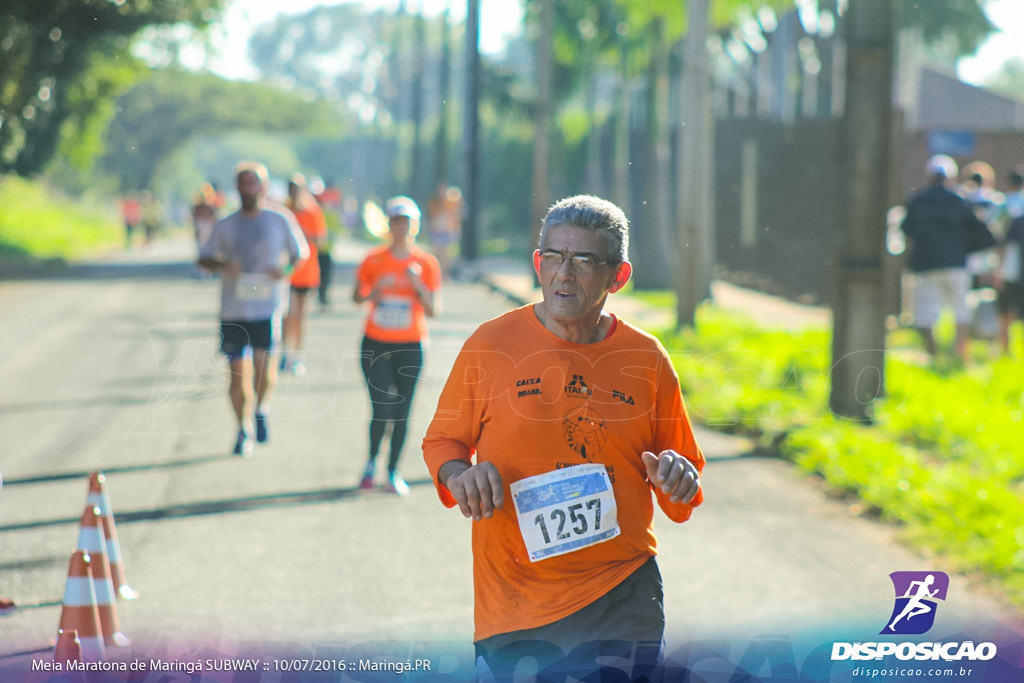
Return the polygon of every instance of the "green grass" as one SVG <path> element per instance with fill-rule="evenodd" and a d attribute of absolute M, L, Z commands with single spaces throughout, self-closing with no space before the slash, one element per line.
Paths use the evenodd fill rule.
<path fill-rule="evenodd" d="M 0 176 L 0 259 L 15 262 L 39 259 L 78 259 L 120 246 L 124 242 L 123 229 L 120 225 L 116 206 L 95 207 L 62 197 L 42 184 L 12 176 Z"/>
<path fill-rule="evenodd" d="M 946 365 L 938 371 L 909 362 L 913 354 L 889 353 L 886 366 L 887 395 L 876 404 L 871 425 L 834 417 L 828 410 L 830 335 L 826 329 L 811 329 L 796 333 L 762 328 L 738 315 L 707 306 L 700 311 L 696 329 L 660 335 L 675 361 L 693 419 L 723 430 L 750 435 L 806 471 L 822 476 L 837 495 L 855 497 L 860 510 L 901 526 L 906 540 L 924 553 L 940 557 L 952 569 L 991 580 L 1017 607 L 1024 607 L 1024 470 L 1024 345 L 1015 331 L 1013 358 L 989 361 L 979 347 L 965 369 Z M 917 342 L 898 330 L 889 336 L 889 349 Z"/>

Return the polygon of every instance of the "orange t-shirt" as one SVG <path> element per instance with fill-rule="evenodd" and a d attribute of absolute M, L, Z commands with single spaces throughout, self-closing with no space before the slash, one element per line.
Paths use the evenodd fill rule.
<path fill-rule="evenodd" d="M 309 246 L 309 257 L 297 264 L 291 278 L 291 285 L 296 287 L 309 288 L 319 287 L 320 281 L 320 274 L 317 244 L 327 233 L 327 227 L 324 215 L 319 206 L 312 205 L 299 209 L 292 210 Z"/>
<path fill-rule="evenodd" d="M 472 523 L 476 640 L 548 624 L 580 610 L 615 587 L 657 551 L 653 526 L 653 499 L 672 521 L 683 522 L 702 501 L 702 492 L 689 504 L 673 503 L 648 481 L 640 453 L 673 449 L 702 469 L 705 460 L 694 438 L 674 368 L 659 341 L 622 320 L 603 341 L 583 345 L 562 340 L 540 324 L 531 305 L 509 312 L 483 325 L 465 342 L 439 399 L 438 409 L 423 441 L 424 457 L 445 506 L 456 505 L 451 493 L 436 480 L 439 468 L 453 459 L 493 463 L 503 479 L 505 504 L 492 518 Z M 591 506 L 572 505 L 547 519 L 528 511 L 518 519 L 511 486 L 515 481 L 579 465 L 595 465 L 608 474 L 617 512 L 619 535 L 563 554 L 533 560 L 521 524 L 553 538 L 570 538 L 565 522 L 586 527 L 579 517 L 590 515 Z M 522 490 L 518 502 L 526 509 Z"/>
<path fill-rule="evenodd" d="M 378 302 L 372 302 L 364 330 L 366 336 L 377 341 L 389 343 L 399 343 L 423 341 L 427 336 L 426 314 L 412 283 L 409 273 L 409 268 L 419 268 L 421 281 L 428 290 L 435 292 L 440 288 L 442 279 L 440 267 L 436 258 L 417 246 L 412 244 L 409 257 L 399 259 L 394 256 L 389 247 L 377 247 L 369 253 L 358 267 L 356 273 L 357 287 L 363 296 L 368 295 L 376 283 L 383 278 L 391 276 L 393 282 L 382 289 L 382 299 Z"/>

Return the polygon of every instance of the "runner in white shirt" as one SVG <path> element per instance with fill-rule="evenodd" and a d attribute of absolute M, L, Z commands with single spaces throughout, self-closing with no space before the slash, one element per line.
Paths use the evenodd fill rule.
<path fill-rule="evenodd" d="M 241 209 L 217 222 L 200 252 L 199 265 L 220 274 L 222 282 L 221 297 L 221 350 L 228 357 L 230 373 L 229 396 L 239 425 L 233 454 L 247 456 L 252 454 L 251 426 L 254 421 L 256 441 L 268 441 L 267 417 L 269 400 L 276 381 L 276 365 L 271 358 L 280 340 L 282 318 L 287 308 L 289 275 L 297 262 L 309 256 L 308 246 L 294 217 L 288 209 L 264 201 L 268 180 L 267 168 L 254 162 L 244 162 L 237 167 L 236 177 Z"/>

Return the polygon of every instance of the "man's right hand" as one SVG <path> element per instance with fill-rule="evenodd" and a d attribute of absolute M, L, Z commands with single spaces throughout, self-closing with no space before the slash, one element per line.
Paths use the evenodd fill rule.
<path fill-rule="evenodd" d="M 456 500 L 463 515 L 476 521 L 493 516 L 493 510 L 503 507 L 504 493 L 502 479 L 496 467 L 491 462 L 484 462 L 473 465 L 457 460 L 446 463 L 442 466 L 439 478 Z"/>

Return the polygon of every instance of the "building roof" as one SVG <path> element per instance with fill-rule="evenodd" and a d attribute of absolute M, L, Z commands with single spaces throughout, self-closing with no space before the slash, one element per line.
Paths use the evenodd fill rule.
<path fill-rule="evenodd" d="M 924 130 L 949 129 L 968 129 L 976 132 L 1024 130 L 1024 103 L 960 81 L 954 77 L 928 68 L 923 68 L 920 75 L 919 88 L 919 102 L 915 127 Z"/>

